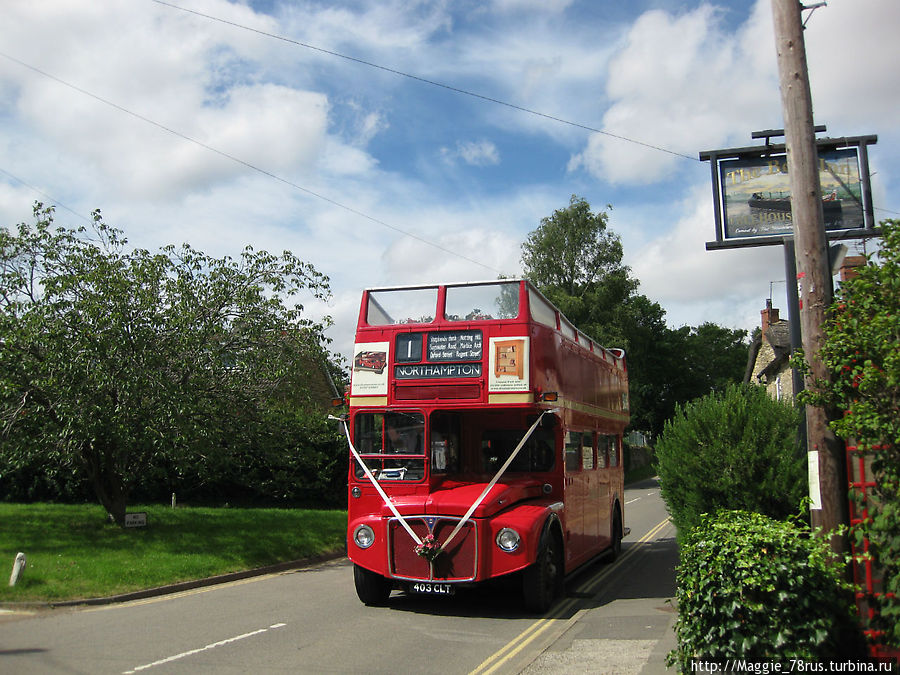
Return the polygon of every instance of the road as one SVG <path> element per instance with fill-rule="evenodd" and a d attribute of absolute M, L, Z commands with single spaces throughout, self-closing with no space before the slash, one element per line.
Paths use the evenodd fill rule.
<path fill-rule="evenodd" d="M 623 554 L 615 564 L 597 563 L 567 581 L 566 594 L 543 618 L 521 611 L 513 590 L 502 587 L 464 591 L 452 598 L 410 597 L 396 592 L 386 608 L 364 607 L 355 597 L 350 563 L 343 559 L 299 570 L 126 603 L 97 607 L 0 614 L 0 672 L 55 673 L 280 673 L 503 673 L 662 672 L 662 657 L 675 613 L 664 601 L 674 594 L 674 565 L 677 559 L 673 527 L 669 524 L 655 482 L 643 482 L 626 490 L 626 523 L 632 531 L 623 544 Z"/>

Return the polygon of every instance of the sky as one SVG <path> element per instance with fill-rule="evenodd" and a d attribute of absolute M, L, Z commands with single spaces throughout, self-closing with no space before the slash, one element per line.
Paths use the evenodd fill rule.
<path fill-rule="evenodd" d="M 708 322 L 752 331 L 768 298 L 786 315 L 784 256 L 782 246 L 706 251 L 705 242 L 715 239 L 710 168 L 700 151 L 755 145 L 751 131 L 783 128 L 770 0 L 632 0 L 358 0 L 311 2 L 299 0 L 4 0 L 0 34 L 0 227 L 30 221 L 33 202 L 56 203 L 58 224 L 80 225 L 99 207 L 106 222 L 123 230 L 131 243 L 151 250 L 185 242 L 212 255 L 236 257 L 247 245 L 273 252 L 291 251 L 329 277 L 333 296 L 325 303 L 301 299 L 312 318 L 330 317 L 334 351 L 349 353 L 362 292 L 365 287 L 490 279 L 521 274 L 521 246 L 530 232 L 575 194 L 609 214 L 609 228 L 621 237 L 625 259 L 643 294 L 662 305 L 671 328 Z M 806 44 L 815 117 L 831 137 L 878 134 L 878 144 L 869 147 L 876 220 L 900 216 L 900 80 L 900 4 L 895 0 L 829 0 L 826 6 L 807 13 Z"/>

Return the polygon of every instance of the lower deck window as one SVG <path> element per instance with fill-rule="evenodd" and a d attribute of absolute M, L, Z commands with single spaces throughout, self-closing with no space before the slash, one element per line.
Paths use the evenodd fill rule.
<path fill-rule="evenodd" d="M 552 470 L 554 465 L 554 438 L 551 430 L 538 428 L 526 442 L 508 468 L 508 472 L 543 472 Z M 481 445 L 483 470 L 491 473 L 497 471 L 509 457 L 525 434 L 527 430 L 492 430 L 483 432 Z"/>
<path fill-rule="evenodd" d="M 423 414 L 416 412 L 389 412 L 387 413 L 361 413 L 356 416 L 354 428 L 355 446 L 367 467 L 379 481 L 387 480 L 419 481 L 425 478 L 425 423 Z M 364 478 L 365 474 L 358 462 L 354 462 L 354 475 L 358 478 Z"/>

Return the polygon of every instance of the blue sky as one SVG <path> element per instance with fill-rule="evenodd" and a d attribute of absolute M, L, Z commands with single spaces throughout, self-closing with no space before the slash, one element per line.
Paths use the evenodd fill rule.
<path fill-rule="evenodd" d="M 662 305 L 672 327 L 710 322 L 752 330 L 771 291 L 775 306 L 784 308 L 784 267 L 781 247 L 706 252 L 704 242 L 714 238 L 709 166 L 696 158 L 702 150 L 750 145 L 752 130 L 783 127 L 769 0 L 753 2 L 516 0 L 423 2 L 400 0 L 341 2 L 174 0 L 170 3 L 221 21 L 148 0 L 5 0 L 0 42 L 0 226 L 29 220 L 32 201 L 53 199 L 84 217 L 97 207 L 137 245 L 152 248 L 184 241 L 215 255 L 236 255 L 246 244 L 276 252 L 288 248 L 330 277 L 334 297 L 326 304 L 306 303 L 311 314 L 332 316 L 335 349 L 349 350 L 361 291 L 366 286 L 483 279 L 520 273 L 521 244 L 529 232 L 577 193 L 599 210 L 611 205 L 610 228 L 622 237 L 626 259 L 645 294 Z M 900 89 L 896 72 L 900 4 L 893 0 L 833 0 L 810 16 L 806 37 L 816 119 L 834 136 L 879 134 L 870 152 L 876 218 L 898 217 Z M 389 72 L 387 68 L 575 123 L 568 124 Z M 78 225 L 79 218 L 60 206 L 57 220 Z M 322 52 L 336 52 L 382 68 Z"/>

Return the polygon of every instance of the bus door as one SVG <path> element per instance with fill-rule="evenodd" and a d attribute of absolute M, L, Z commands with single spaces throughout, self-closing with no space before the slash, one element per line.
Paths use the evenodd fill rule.
<path fill-rule="evenodd" d="M 587 539 L 586 548 L 596 553 L 599 549 L 598 544 L 598 538 L 601 534 L 601 527 L 602 523 L 597 504 L 603 497 L 602 473 L 599 469 L 595 451 L 595 432 L 584 432 L 582 436 L 582 470 L 586 490 L 585 507 L 585 535 Z"/>
<path fill-rule="evenodd" d="M 595 507 L 598 513 L 600 544 L 601 548 L 607 548 L 611 542 L 611 477 L 614 457 L 610 455 L 615 449 L 615 437 L 603 434 L 598 434 L 597 452 L 598 464 L 598 476 L 600 485 L 598 502 Z"/>
<path fill-rule="evenodd" d="M 579 565 L 590 554 L 597 536 L 599 523 L 596 513 L 594 490 L 598 484 L 593 459 L 593 440 L 591 432 L 567 431 L 565 435 L 565 502 L 566 524 L 566 562 L 569 567 Z"/>

